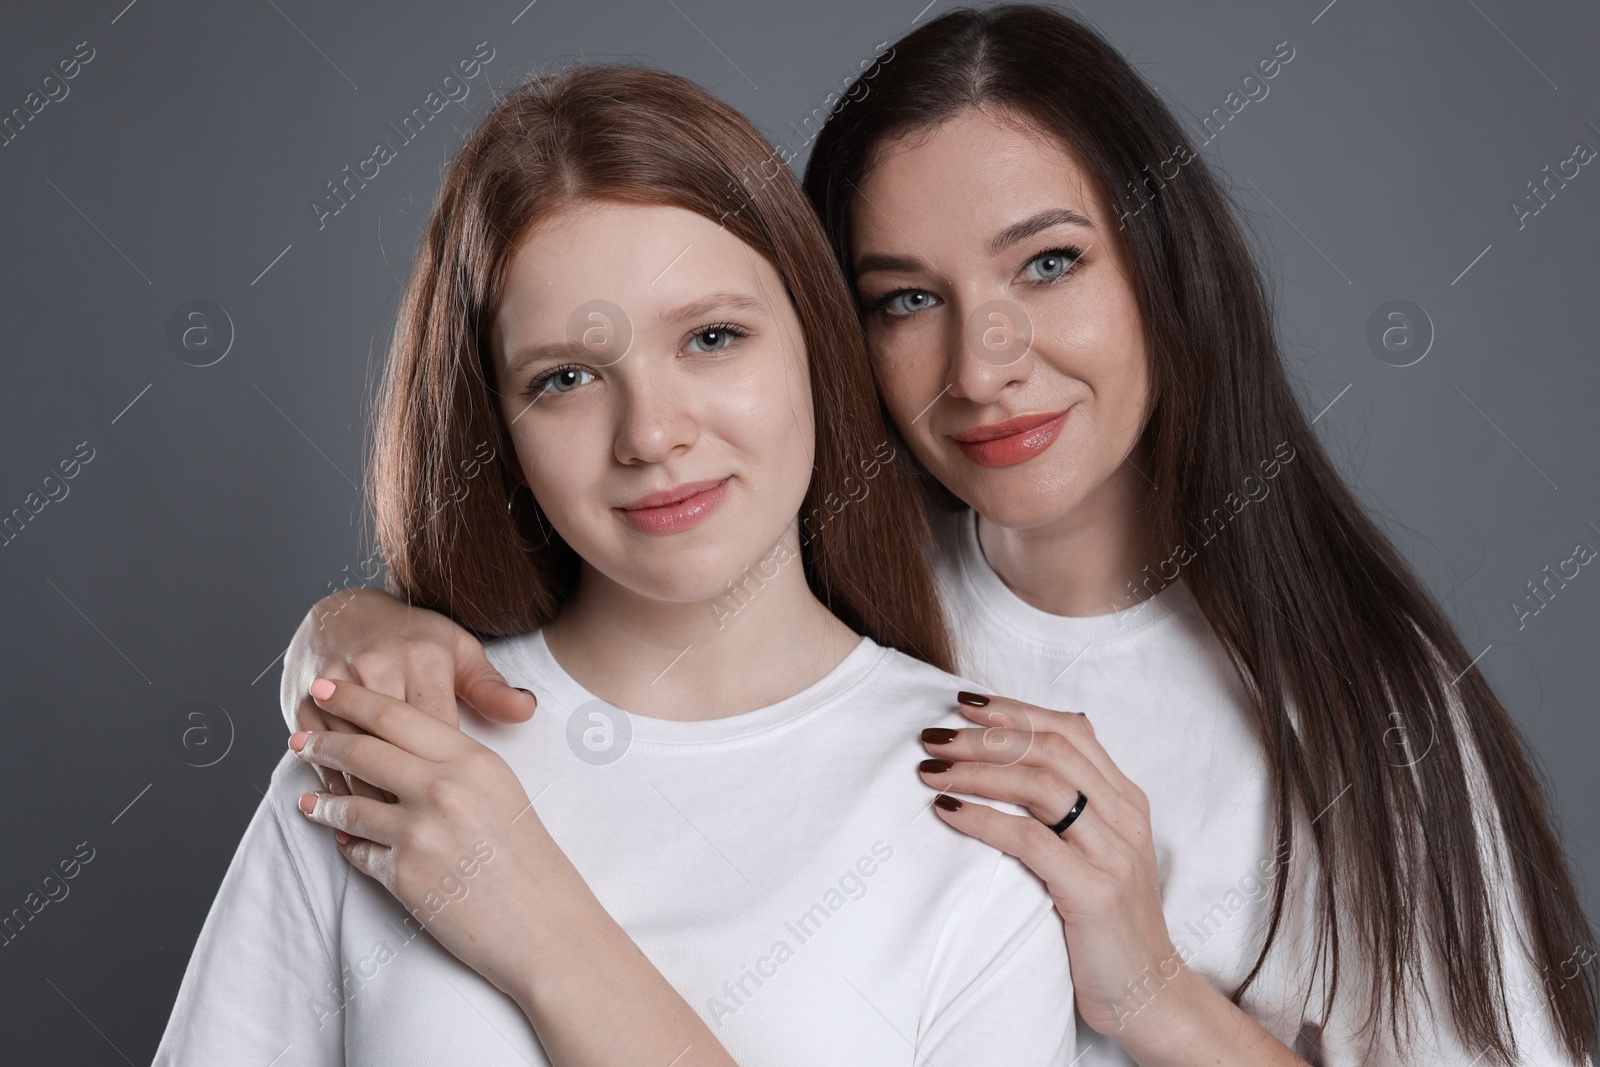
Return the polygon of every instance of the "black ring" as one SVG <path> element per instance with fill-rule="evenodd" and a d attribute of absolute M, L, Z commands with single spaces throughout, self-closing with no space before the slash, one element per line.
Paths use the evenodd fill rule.
<path fill-rule="evenodd" d="M 1081 815 L 1087 806 L 1088 800 L 1085 794 L 1079 790 L 1076 802 L 1064 817 L 1057 823 L 1050 827 L 1051 832 L 1058 836 L 1074 823 Z"/>

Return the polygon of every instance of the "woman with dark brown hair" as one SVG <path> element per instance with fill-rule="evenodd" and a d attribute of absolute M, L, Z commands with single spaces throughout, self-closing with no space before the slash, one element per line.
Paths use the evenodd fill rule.
<path fill-rule="evenodd" d="M 951 823 L 1020 857 L 1049 882 L 1066 924 L 1078 1008 L 1098 1039 L 1083 1064 L 1243 1062 L 1241 1004 L 1280 1038 L 1328 1064 L 1580 1063 L 1593 1052 L 1596 1031 L 1595 944 L 1523 739 L 1441 611 L 1345 485 L 1300 409 L 1281 362 L 1267 292 L 1224 194 L 1182 126 L 1121 54 L 1083 23 L 1040 6 L 953 11 L 910 34 L 862 77 L 871 93 L 837 108 L 812 149 L 804 181 L 858 297 L 890 417 L 950 508 L 934 513 L 963 670 L 1014 698 L 1087 711 L 1095 723 L 998 699 L 988 706 L 1034 734 L 1029 756 L 997 767 L 973 737 L 930 745 L 929 785 L 1023 803 L 1038 819 L 1015 819 L 969 803 L 944 814 Z M 1040 832 L 1081 798 L 1088 808 L 1067 833 Z M 1110 776 L 1089 756 L 1091 731 L 1121 770 Z M 1263 78 L 1294 57 L 1286 43 L 1260 69 Z"/>
<path fill-rule="evenodd" d="M 1043 884 L 1021 864 L 927 815 L 928 795 L 911 770 L 916 730 L 932 720 L 958 725 L 949 643 L 924 555 L 928 535 L 913 482 L 888 439 L 843 279 L 794 176 L 744 180 L 768 148 L 744 118 L 681 78 L 647 70 L 583 67 L 521 84 L 491 111 L 449 167 L 401 308 L 375 424 L 370 487 L 376 529 L 396 591 L 489 637 L 488 660 L 539 703 L 538 715 L 515 726 L 466 717 L 458 728 L 340 673 L 306 686 L 320 709 L 366 732 L 297 731 L 234 858 L 199 939 L 157 1056 L 157 1064 L 718 1064 L 1067 1062 L 1076 1043 L 1062 927 Z M 350 774 L 383 790 L 383 797 L 318 791 L 317 773 Z"/>
<path fill-rule="evenodd" d="M 1268 292 L 1223 192 L 1181 125 L 1115 49 L 1079 21 L 1041 6 L 1010 5 L 937 17 L 893 45 L 841 95 L 807 162 L 806 186 L 856 294 L 883 402 L 933 492 L 940 582 L 964 671 L 1009 697 L 972 698 L 969 729 L 928 731 L 922 771 L 948 823 L 1019 857 L 1048 883 L 1065 924 L 1083 1043 L 1079 1065 L 1294 1063 L 1293 1050 L 1324 1064 L 1580 1063 L 1594 1051 L 1596 950 L 1537 774 L 1516 727 L 1440 610 L 1344 484 L 1297 403 L 1280 360 Z M 527 713 L 458 629 L 369 591 L 325 631 L 296 636 L 285 679 L 342 659 L 389 686 L 451 688 L 502 718 Z M 950 790 L 1024 805 L 1027 817 L 949 796 Z M 286 689 L 286 713 L 320 723 L 317 710 Z M 1260 74 L 1293 57 L 1279 49 Z"/>

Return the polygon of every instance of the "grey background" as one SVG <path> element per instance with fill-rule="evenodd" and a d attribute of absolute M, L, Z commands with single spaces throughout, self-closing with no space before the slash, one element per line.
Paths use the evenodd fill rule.
<path fill-rule="evenodd" d="M 0 405 L 0 515 L 8 514 L 85 440 L 94 457 L 0 552 L 6 733 L 0 775 L 0 913 L 10 913 L 83 841 L 95 856 L 0 955 L 0 1046 L 13 1062 L 148 1063 L 210 901 L 284 744 L 275 661 L 310 601 L 351 579 L 368 555 L 357 528 L 363 416 L 402 278 L 443 160 L 498 86 L 555 57 L 637 58 L 695 78 L 804 158 L 804 118 L 884 41 L 908 30 L 925 0 L 750 4 L 719 0 L 326 5 L 280 0 L 229 5 L 117 1 L 9 7 L 0 23 L 0 114 L 8 114 L 85 39 L 96 56 L 0 153 L 0 295 L 5 350 Z M 1287 358 L 1323 440 L 1445 605 L 1547 767 L 1592 915 L 1600 917 L 1596 698 L 1600 568 L 1589 566 L 1521 629 L 1511 603 L 1583 541 L 1600 549 L 1595 313 L 1600 163 L 1591 163 L 1520 229 L 1508 202 L 1582 140 L 1600 149 L 1600 8 L 1484 0 L 1187 3 L 1084 0 L 1080 8 L 1197 125 L 1282 40 L 1296 55 L 1204 150 L 1229 179 L 1279 283 Z M 307 202 L 380 139 L 481 41 L 496 51 L 463 106 L 450 105 L 320 231 Z M 1380 359 L 1365 341 L 1369 316 L 1393 298 L 1420 304 L 1436 332 L 1426 358 L 1402 369 Z M 225 358 L 206 368 L 183 363 L 166 341 L 168 316 L 195 298 L 221 305 L 236 335 Z"/>

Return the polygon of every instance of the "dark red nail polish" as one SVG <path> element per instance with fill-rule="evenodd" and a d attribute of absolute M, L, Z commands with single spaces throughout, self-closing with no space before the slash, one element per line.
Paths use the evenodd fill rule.
<path fill-rule="evenodd" d="M 958 799 L 947 794 L 940 794 L 934 798 L 934 804 L 948 811 L 958 811 L 963 803 Z"/>
<path fill-rule="evenodd" d="M 921 733 L 921 741 L 932 744 L 943 744 L 953 741 L 957 736 L 957 731 L 945 728 L 926 728 Z"/>
<path fill-rule="evenodd" d="M 964 705 L 975 707 L 982 707 L 990 704 L 990 698 L 985 695 L 964 691 L 959 691 L 957 697 L 958 702 Z"/>
<path fill-rule="evenodd" d="M 919 764 L 919 770 L 928 773 L 941 773 L 949 770 L 954 764 L 952 760 L 935 758 L 923 760 Z"/>

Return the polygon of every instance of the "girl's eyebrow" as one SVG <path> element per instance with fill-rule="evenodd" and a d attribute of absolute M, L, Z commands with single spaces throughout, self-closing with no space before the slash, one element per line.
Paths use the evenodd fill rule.
<path fill-rule="evenodd" d="M 657 316 L 657 324 L 662 326 L 709 317 L 714 311 L 740 311 L 757 312 L 764 311 L 767 305 L 750 294 L 735 290 L 724 290 L 664 312 Z M 580 342 L 565 340 L 527 346 L 517 351 L 507 362 L 507 373 L 515 373 L 534 363 L 576 360 L 593 355 L 593 351 Z"/>
<path fill-rule="evenodd" d="M 766 304 L 752 295 L 736 290 L 726 290 L 714 293 L 704 298 L 664 312 L 657 317 L 658 325 L 666 326 L 687 320 L 703 318 L 718 310 L 749 311 L 753 312 L 765 310 Z"/>
<path fill-rule="evenodd" d="M 507 362 L 506 369 L 507 373 L 515 374 L 526 367 L 537 363 L 575 360 L 592 354 L 592 350 L 580 342 L 559 341 L 543 344 L 527 346 L 515 353 Z"/>

